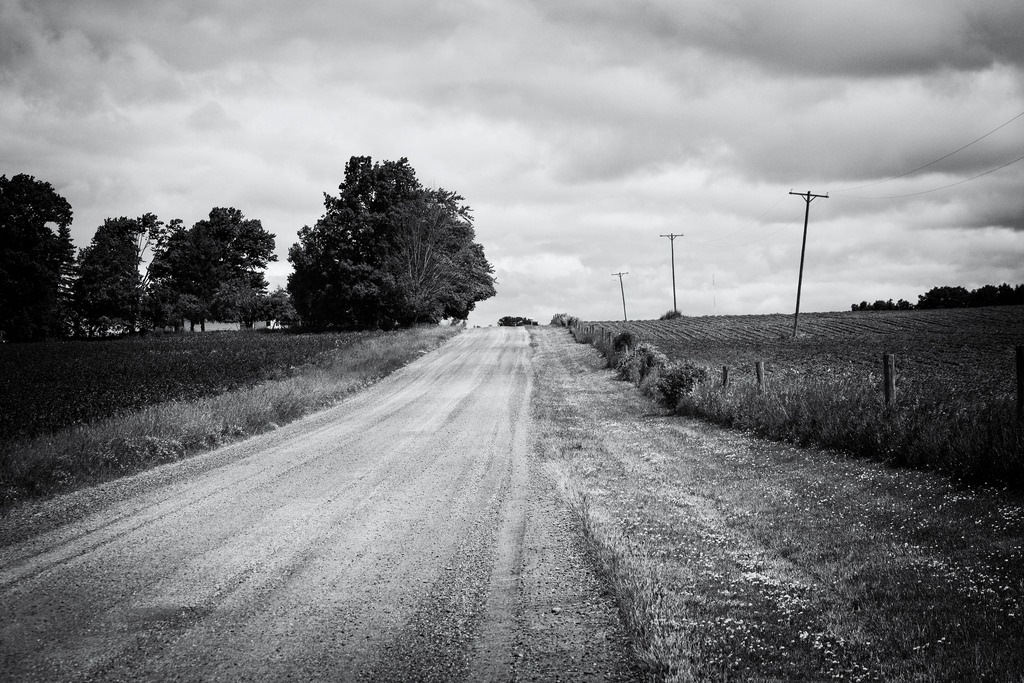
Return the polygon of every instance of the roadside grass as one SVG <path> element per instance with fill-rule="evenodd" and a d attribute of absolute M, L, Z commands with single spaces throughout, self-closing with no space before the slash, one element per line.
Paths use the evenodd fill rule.
<path fill-rule="evenodd" d="M 879 397 L 876 382 L 849 377 L 818 378 L 780 373 L 769 377 L 763 390 L 758 389 L 753 378 L 741 379 L 724 388 L 713 382 L 698 383 L 691 392 L 679 397 L 674 409 L 681 414 L 705 418 L 722 425 L 749 431 L 767 438 L 834 449 L 895 465 L 934 469 L 965 481 L 1001 483 L 1024 489 L 1024 426 L 1016 418 L 1013 398 L 1005 397 L 963 404 L 956 392 L 940 386 L 931 387 L 928 393 L 915 399 L 910 391 L 887 407 Z"/>
<path fill-rule="evenodd" d="M 666 595 L 660 583 L 656 567 L 645 552 L 635 552 L 619 527 L 607 518 L 601 508 L 590 504 L 587 495 L 578 489 L 571 472 L 555 460 L 550 460 L 545 464 L 549 475 L 558 485 L 562 495 L 596 558 L 602 574 L 611 587 L 627 632 L 631 633 L 634 653 L 647 677 L 659 680 L 691 680 L 690 670 L 681 664 L 687 662 L 692 645 L 684 633 L 658 627 L 666 610 Z"/>
<path fill-rule="evenodd" d="M 932 469 L 972 483 L 992 483 L 1024 489 L 1024 424 L 1015 417 L 1015 398 L 1001 393 L 967 396 L 959 385 L 943 383 L 941 376 L 927 376 L 903 382 L 892 405 L 885 405 L 881 390 L 881 377 L 844 370 L 824 374 L 799 371 L 795 368 L 769 369 L 763 387 L 759 387 L 752 372 L 734 373 L 728 386 L 721 386 L 721 368 L 683 358 L 665 357 L 656 346 L 627 331 L 609 337 L 576 329 L 577 341 L 589 343 L 604 354 L 610 367 L 619 367 L 621 376 L 680 414 L 695 416 L 771 439 L 840 450 L 850 454 L 895 465 Z M 677 372 L 685 366 L 690 380 L 684 391 L 666 391 L 659 378 L 668 368 Z M 617 342 L 629 334 L 632 342 L 620 349 Z"/>
<path fill-rule="evenodd" d="M 671 414 L 605 369 L 605 360 L 558 329 L 533 331 L 538 347 L 534 404 L 540 456 L 559 479 L 610 584 L 650 680 L 937 680 L 1024 680 L 1024 496 L 1010 488 L 969 487 L 927 471 L 899 469 L 825 450 L 799 448 Z"/>
<path fill-rule="evenodd" d="M 423 327 L 395 332 L 360 336 L 355 343 L 321 356 L 315 363 L 296 369 L 291 376 L 192 401 L 167 401 L 131 413 L 33 439 L 0 444 L 0 511 L 22 500 L 45 497 L 122 477 L 165 462 L 174 461 L 270 430 L 336 402 L 383 377 L 437 346 L 461 330 L 456 327 Z"/>
<path fill-rule="evenodd" d="M 381 333 L 371 332 L 296 333 L 281 331 L 237 331 L 205 334 L 152 334 L 100 340 L 73 340 L 0 345 L 0 443 L 31 439 L 126 414 L 166 401 L 191 401 L 295 374 L 295 370 L 316 361 L 323 354 L 343 349 Z"/>

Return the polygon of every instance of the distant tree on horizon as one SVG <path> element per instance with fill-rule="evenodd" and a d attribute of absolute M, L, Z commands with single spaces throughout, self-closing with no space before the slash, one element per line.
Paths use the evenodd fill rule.
<path fill-rule="evenodd" d="M 504 316 L 498 320 L 498 326 L 535 326 L 539 324 L 532 319 L 519 316 Z"/>
<path fill-rule="evenodd" d="M 1014 286 L 1004 283 L 998 286 L 988 285 L 969 291 L 961 286 L 944 286 L 934 287 L 924 294 L 919 295 L 916 306 L 902 299 L 894 304 L 891 298 L 887 301 L 878 300 L 871 304 L 865 301 L 851 305 L 852 311 L 930 309 L 974 307 L 1005 305 L 1024 305 L 1024 284 Z"/>

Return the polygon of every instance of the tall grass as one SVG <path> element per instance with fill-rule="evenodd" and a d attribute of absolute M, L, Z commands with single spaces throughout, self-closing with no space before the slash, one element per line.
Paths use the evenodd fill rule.
<path fill-rule="evenodd" d="M 567 467 L 554 461 L 549 461 L 546 466 L 555 481 L 595 558 L 598 570 L 613 591 L 625 627 L 632 636 L 633 651 L 643 668 L 645 677 L 651 680 L 679 683 L 695 680 L 689 659 L 693 646 L 688 635 L 666 625 L 679 615 L 674 613 L 674 603 L 660 579 L 656 564 L 642 546 L 627 538 L 607 514 L 591 504 L 586 494 L 580 491 Z"/>
<path fill-rule="evenodd" d="M 1024 680 L 1024 632 L 1021 628 L 1024 509 L 1021 493 L 998 487 L 970 487 L 926 472 L 884 467 L 829 452 L 800 449 L 689 420 L 665 419 L 645 397 L 632 397 L 627 387 L 608 382 L 597 355 L 567 345 L 565 337 L 541 330 L 534 400 L 539 458 L 564 481 L 562 489 L 617 600 L 648 680 L 815 681 L 927 681 Z M 809 404 L 800 421 L 813 421 L 816 402 L 802 378 L 773 377 L 762 395 L 746 381 L 724 391 L 707 379 L 685 392 L 693 403 L 715 400 L 724 413 L 772 415 L 783 425 L 795 418 L 795 399 Z M 883 410 L 879 401 L 861 394 L 861 380 L 846 378 L 846 392 L 825 384 L 833 406 Z M 652 393 L 676 374 L 680 388 L 700 371 L 671 362 L 665 369 L 652 368 L 640 383 Z M 793 388 L 791 397 L 780 397 L 784 385 Z M 871 412 L 856 420 L 870 426 Z"/>
<path fill-rule="evenodd" d="M 878 385 L 850 377 L 829 378 L 772 376 L 762 391 L 750 382 L 724 388 L 709 382 L 697 385 L 691 393 L 681 396 L 674 408 L 678 413 L 702 417 L 724 425 L 744 429 L 769 438 L 805 445 L 816 445 L 898 465 L 935 469 L 963 480 L 1000 482 L 1024 487 L 1024 429 L 1015 418 L 1013 400 L 1005 397 L 963 405 L 955 393 L 934 386 L 928 393 L 916 395 L 906 392 L 890 406 L 884 405 Z"/>
<path fill-rule="evenodd" d="M 43 497 L 124 476 L 164 462 L 173 461 L 269 430 L 330 405 L 386 375 L 448 339 L 460 329 L 453 327 L 426 327 L 366 337 L 352 345 L 324 356 L 320 361 L 300 370 L 297 375 L 194 401 L 170 401 L 145 408 L 137 412 L 35 439 L 0 445 L 0 510 L 24 499 Z"/>
<path fill-rule="evenodd" d="M 734 379 L 728 387 L 720 385 L 721 369 L 677 359 L 668 360 L 651 344 L 643 341 L 624 353 L 618 337 L 583 328 L 574 331 L 578 342 L 591 343 L 606 356 L 610 367 L 618 368 L 620 378 L 629 380 L 680 414 L 695 416 L 776 440 L 828 448 L 897 465 L 936 470 L 965 481 L 1000 483 L 1024 489 L 1024 427 L 1015 415 L 1014 399 L 1010 396 L 995 396 L 967 401 L 957 391 L 937 381 L 902 387 L 895 402 L 885 406 L 878 377 L 859 377 L 849 373 L 820 376 L 792 372 L 770 373 L 764 386 L 759 388 L 752 377 Z"/>

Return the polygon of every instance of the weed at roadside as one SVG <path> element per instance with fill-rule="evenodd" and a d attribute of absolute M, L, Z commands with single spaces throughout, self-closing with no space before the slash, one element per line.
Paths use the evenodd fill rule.
<path fill-rule="evenodd" d="M 634 651 L 647 676 L 655 680 L 681 683 L 695 680 L 689 665 L 689 657 L 692 647 L 682 630 L 674 628 L 675 622 L 670 617 L 670 606 L 652 563 L 642 547 L 628 541 L 617 527 L 590 505 L 586 495 L 578 490 L 569 474 L 555 462 L 549 462 L 546 467 L 557 483 L 573 515 L 580 525 L 584 536 L 596 558 L 601 575 L 610 583 L 627 630 L 633 635 Z"/>
<path fill-rule="evenodd" d="M 658 416 L 649 403 L 622 384 L 611 383 L 595 353 L 550 330 L 541 340 L 535 396 L 541 455 L 563 479 L 584 531 L 604 553 L 595 553 L 620 598 L 620 608 L 654 681 L 671 671 L 700 680 L 762 681 L 767 680 L 1019 680 L 1024 674 L 1024 535 L 1024 501 L 1013 490 L 969 487 L 926 472 L 890 468 L 824 451 L 809 451 L 676 417 Z"/>
<path fill-rule="evenodd" d="M 753 377 L 732 377 L 730 384 L 710 380 L 722 371 L 690 358 L 664 355 L 657 345 L 629 329 L 612 328 L 615 332 L 584 322 L 572 331 L 577 342 L 593 344 L 618 371 L 618 378 L 629 381 L 679 414 L 696 416 L 773 439 L 828 448 L 896 465 L 936 470 L 966 482 L 996 482 L 1024 490 L 1024 425 L 1014 415 L 1014 397 L 1003 393 L 965 394 L 959 386 L 917 379 L 902 383 L 894 403 L 884 404 L 878 376 L 856 373 L 851 369 L 809 373 L 794 367 L 770 368 L 762 386 L 755 384 Z M 710 340 L 702 354 L 714 354 L 715 343 Z"/>

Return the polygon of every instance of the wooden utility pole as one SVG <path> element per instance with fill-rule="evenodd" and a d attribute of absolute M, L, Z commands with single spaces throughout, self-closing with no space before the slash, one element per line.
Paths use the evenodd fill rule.
<path fill-rule="evenodd" d="M 674 261 L 674 238 L 685 236 L 682 234 L 661 234 L 660 237 L 669 238 L 670 240 L 671 256 L 672 282 L 673 294 L 673 311 L 678 311 L 676 296 L 676 285 Z"/>
<path fill-rule="evenodd" d="M 812 194 L 809 190 L 805 193 L 798 193 L 791 191 L 789 194 L 803 197 L 806 203 L 804 227 L 801 254 L 796 303 L 796 309 L 794 318 L 793 337 L 795 338 L 797 334 L 802 283 L 802 276 L 804 265 L 807 232 L 809 217 L 809 208 L 812 201 L 817 198 L 828 198 L 828 194 L 822 195 Z"/>
<path fill-rule="evenodd" d="M 620 289 L 622 296 L 623 311 L 624 317 L 624 321 L 627 321 L 628 319 L 626 315 L 626 307 L 624 295 L 624 288 L 622 279 L 624 275 L 628 274 L 628 272 L 619 272 L 611 275 L 614 276 L 618 276 L 620 281 Z"/>

